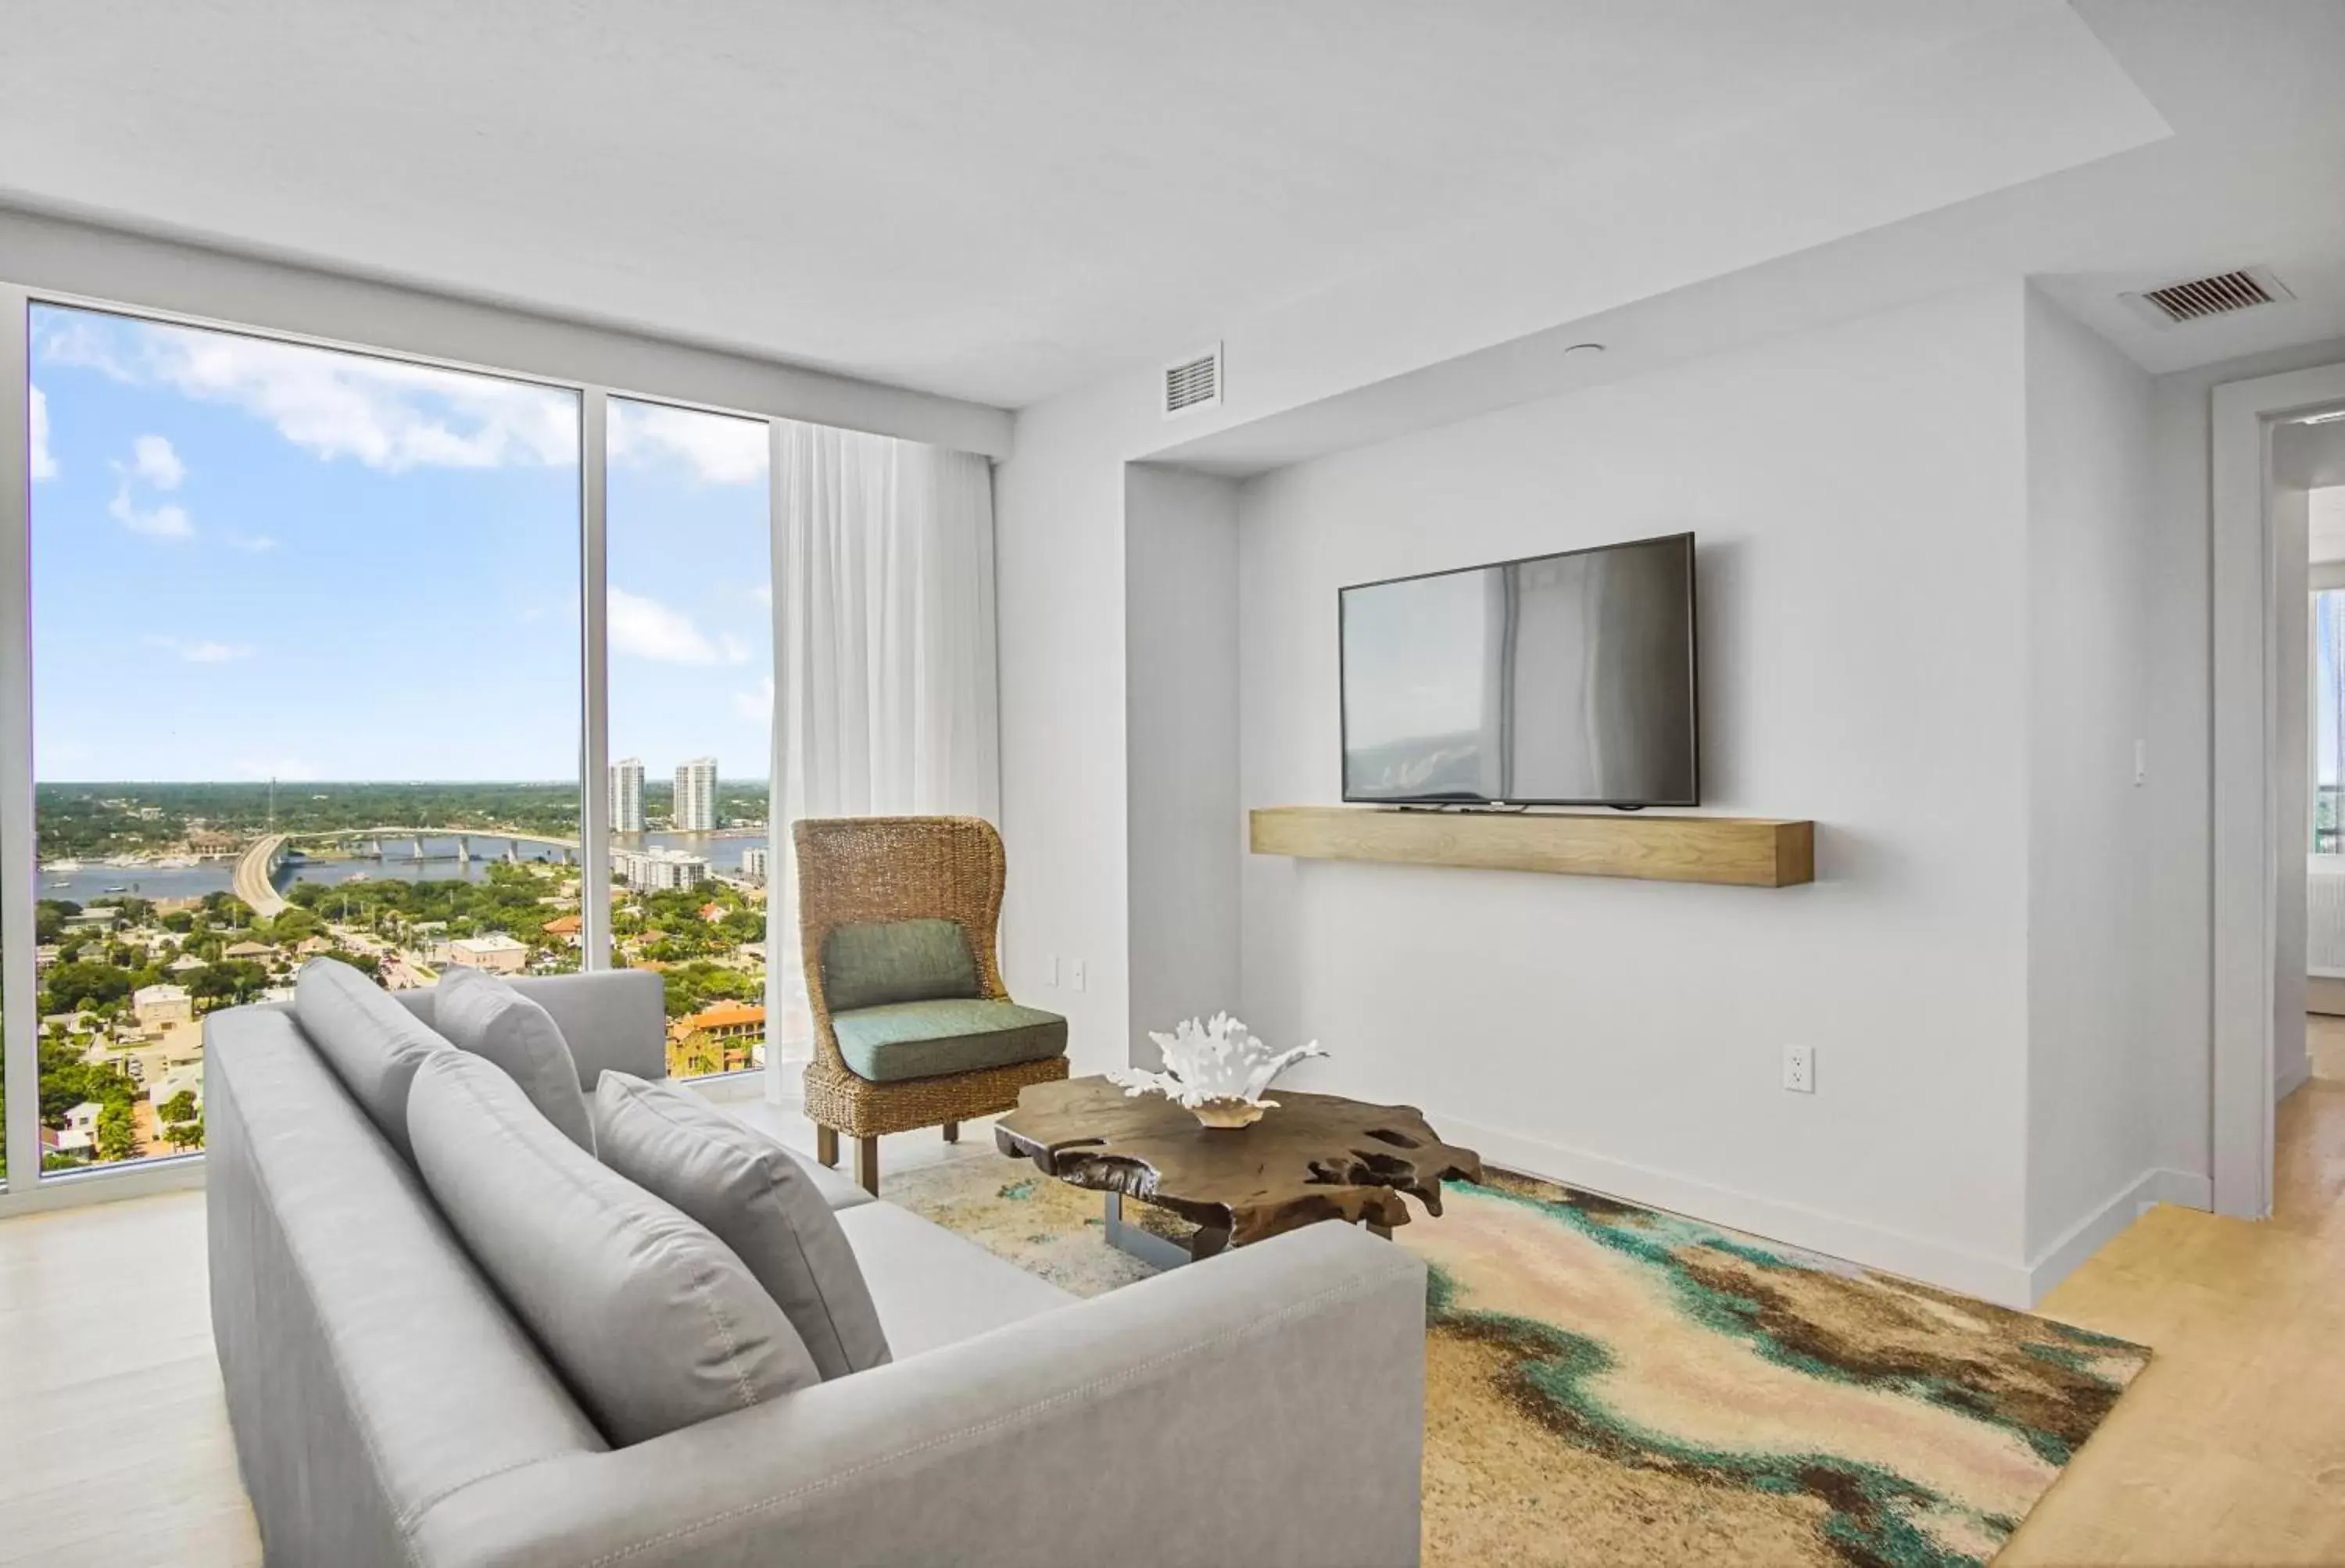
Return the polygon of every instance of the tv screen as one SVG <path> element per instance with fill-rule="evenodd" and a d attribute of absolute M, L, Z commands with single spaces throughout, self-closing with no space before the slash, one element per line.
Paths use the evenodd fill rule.
<path fill-rule="evenodd" d="M 1690 534 L 1347 587 L 1340 597 L 1344 799 L 1359 802 L 1697 806 L 1699 802 L 1693 545 Z"/>

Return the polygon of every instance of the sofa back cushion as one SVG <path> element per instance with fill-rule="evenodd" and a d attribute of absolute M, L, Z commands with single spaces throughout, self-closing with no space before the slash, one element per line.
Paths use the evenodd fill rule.
<path fill-rule="evenodd" d="M 293 1011 L 302 1032 L 370 1119 L 403 1158 L 412 1160 L 406 1115 L 411 1084 L 420 1064 L 431 1055 L 452 1049 L 445 1038 L 422 1023 L 359 970 L 336 959 L 318 958 L 306 964 L 297 976 Z"/>
<path fill-rule="evenodd" d="M 958 922 L 942 919 L 920 919 L 840 923 L 826 934 L 821 953 L 824 1003 L 832 1013 L 898 1003 L 980 996 L 980 980 L 966 932 Z"/>
<path fill-rule="evenodd" d="M 790 1153 L 685 1088 L 607 1071 L 598 1082 L 594 1105 L 597 1145 L 604 1163 L 702 1224 L 735 1251 L 790 1319 L 825 1380 L 888 1361 L 888 1345 L 853 1247 L 815 1180 Z"/>
<path fill-rule="evenodd" d="M 437 1032 L 455 1046 L 493 1063 L 510 1075 L 548 1121 L 590 1154 L 594 1152 L 594 1129 L 575 1063 L 563 1033 L 544 1007 L 517 993 L 508 983 L 478 970 L 452 965 L 442 972 L 434 1010 Z"/>
<path fill-rule="evenodd" d="M 546 1121 L 511 1078 L 483 1059 L 452 1050 L 428 1056 L 415 1074 L 408 1116 L 416 1167 L 444 1217 L 614 1444 L 636 1443 L 813 1385 L 820 1377 L 791 1322 L 734 1253 L 699 1224 L 599 1163 Z"/>

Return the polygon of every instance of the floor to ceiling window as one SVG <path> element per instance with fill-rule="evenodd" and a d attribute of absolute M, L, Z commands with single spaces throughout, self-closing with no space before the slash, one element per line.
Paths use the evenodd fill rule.
<path fill-rule="evenodd" d="M 288 993 L 297 966 L 318 953 L 342 957 L 394 988 L 425 983 L 448 964 L 543 972 L 581 962 L 580 394 L 573 390 L 76 308 L 35 303 L 28 321 L 32 395 L 30 573 L 40 1154 L 45 1170 L 136 1161 L 198 1151 L 203 1144 L 202 1018 L 214 1008 Z"/>
<path fill-rule="evenodd" d="M 607 614 L 614 963 L 660 966 L 667 997 L 669 1074 L 684 1078 L 761 1066 L 766 1033 L 766 915 L 769 728 L 773 690 L 767 423 L 614 397 L 607 412 Z"/>

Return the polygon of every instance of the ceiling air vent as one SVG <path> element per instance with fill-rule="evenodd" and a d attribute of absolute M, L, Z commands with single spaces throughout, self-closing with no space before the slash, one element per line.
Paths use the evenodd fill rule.
<path fill-rule="evenodd" d="M 1169 418 L 1219 405 L 1223 402 L 1222 345 L 1217 343 L 1205 351 L 1168 363 L 1163 369 L 1163 416 Z"/>
<path fill-rule="evenodd" d="M 2181 281 L 2122 296 L 2137 311 L 2160 326 L 2170 326 L 2230 313 L 2294 298 L 2266 268 L 2255 267 Z"/>

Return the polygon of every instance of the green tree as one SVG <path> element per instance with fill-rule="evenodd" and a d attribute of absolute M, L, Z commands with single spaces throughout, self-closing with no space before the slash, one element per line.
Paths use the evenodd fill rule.
<path fill-rule="evenodd" d="M 193 1120 L 176 1123 L 165 1126 L 163 1136 L 176 1149 L 183 1151 L 202 1146 L 204 1139 L 204 1125 L 199 1117 Z"/>
<path fill-rule="evenodd" d="M 72 1012 L 87 1005 L 119 1001 L 127 996 L 132 989 L 130 973 L 109 963 L 77 961 L 58 962 L 48 971 L 41 1007 L 44 1014 Z"/>
<path fill-rule="evenodd" d="M 168 1098 L 159 1108 L 159 1115 L 166 1123 L 181 1124 L 195 1120 L 198 1115 L 197 1100 L 192 1091 L 183 1088 Z"/>
<path fill-rule="evenodd" d="M 130 1103 L 126 1100 L 107 1103 L 97 1116 L 96 1126 L 96 1145 L 101 1161 L 113 1162 L 135 1158 L 138 1153 L 135 1115 Z"/>
<path fill-rule="evenodd" d="M 261 964 L 249 960 L 222 960 L 191 975 L 187 985 L 191 997 L 199 1002 L 218 1005 L 239 1003 L 257 998 L 268 986 L 268 972 Z"/>

